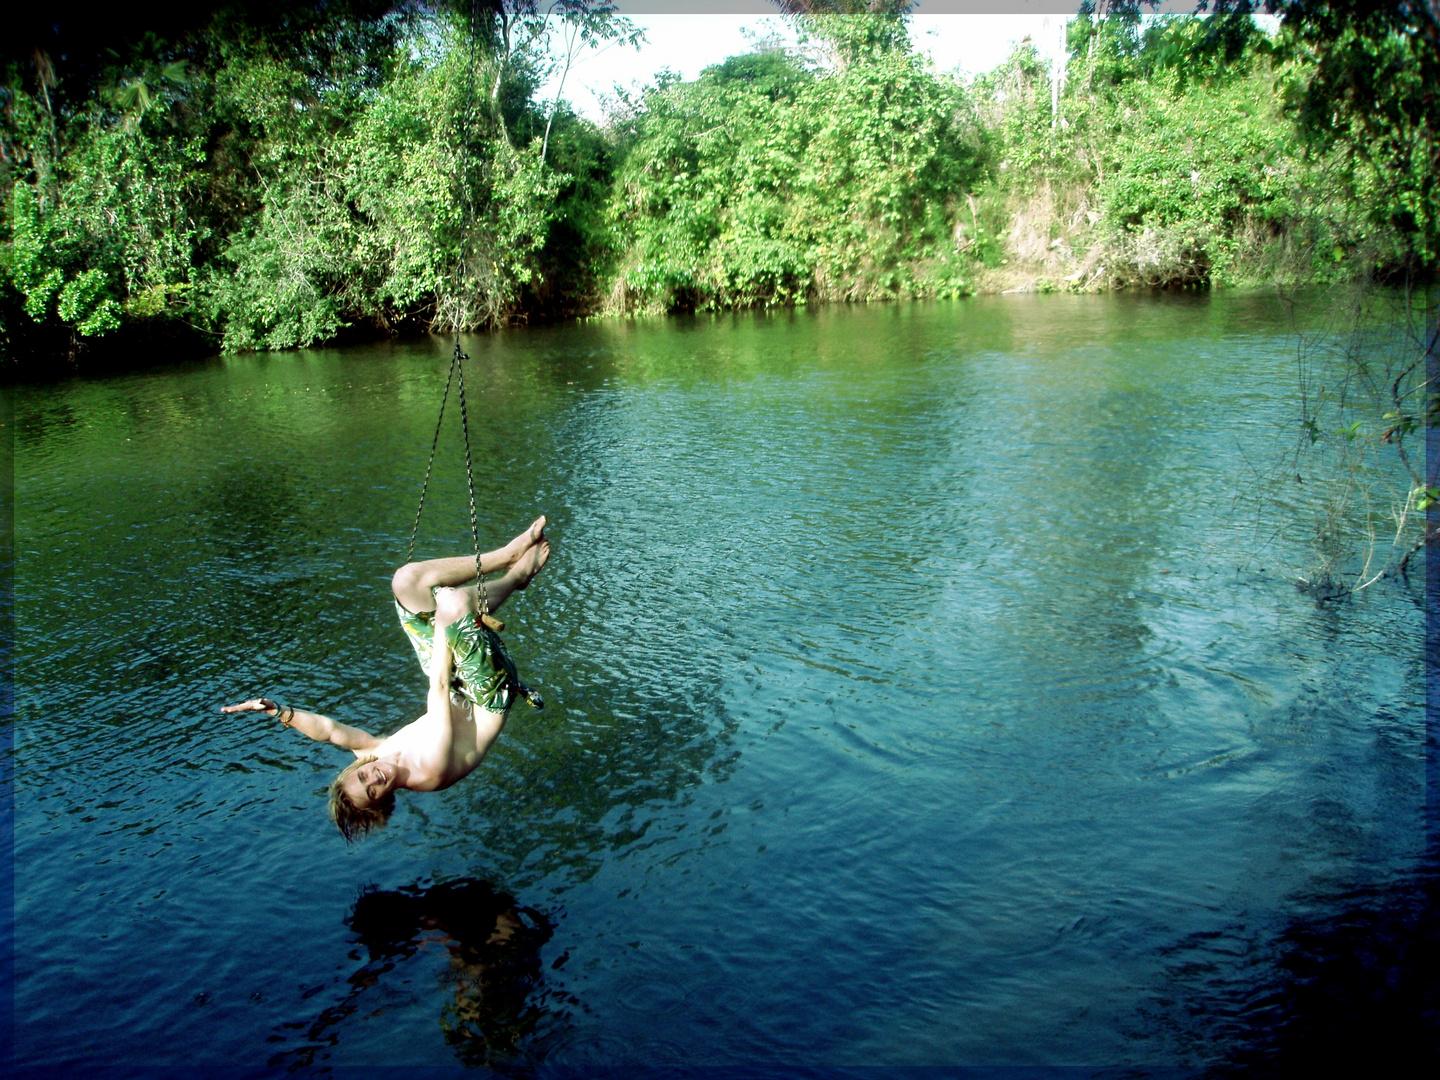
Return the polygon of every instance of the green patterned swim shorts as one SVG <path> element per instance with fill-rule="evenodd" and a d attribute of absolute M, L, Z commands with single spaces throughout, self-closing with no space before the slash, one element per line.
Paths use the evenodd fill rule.
<path fill-rule="evenodd" d="M 446 627 L 445 633 L 453 658 L 451 689 L 482 709 L 497 713 L 506 713 L 518 695 L 537 708 L 544 706 L 539 697 L 520 683 L 515 666 L 498 634 L 483 625 L 473 612 Z M 429 676 L 434 634 L 433 612 L 412 613 L 396 600 L 395 606 L 401 625 L 415 650 L 423 671 Z"/>

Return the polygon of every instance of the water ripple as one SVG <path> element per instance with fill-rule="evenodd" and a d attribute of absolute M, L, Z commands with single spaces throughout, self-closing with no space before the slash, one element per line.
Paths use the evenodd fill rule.
<path fill-rule="evenodd" d="M 348 850 L 325 819 L 323 789 L 347 755 L 218 705 L 262 693 L 385 731 L 424 709 L 424 682 L 388 604 L 388 576 L 405 552 L 449 346 L 437 341 L 220 361 L 191 369 L 16 390 L 16 1042 L 21 1063 L 346 1064 L 389 1060 L 536 1070 L 815 1061 L 833 1064 L 1207 1064 L 1231 1056 L 1275 1004 L 1271 942 L 1354 883 L 1413 861 L 1423 789 L 1421 614 L 1401 584 L 1386 582 L 1341 612 L 1318 610 L 1272 570 L 1304 559 L 1304 538 L 1273 503 L 1260 523 L 1237 512 L 1236 477 L 1272 452 L 1289 418 L 1293 355 L 1287 314 L 1262 297 L 1005 297 L 960 304 L 564 327 L 474 339 L 480 530 L 498 542 L 546 511 L 556 554 L 537 585 L 504 609 L 509 646 L 548 710 L 516 713 L 480 773 L 449 791 L 404 798 L 387 830 Z M 435 883 L 479 882 L 551 936 L 489 954 L 448 908 L 371 956 L 352 926 L 358 896 L 427 897 Z M 469 514 L 454 441 L 438 459 L 418 547 L 425 557 L 466 551 Z M 1236 555 L 1264 532 L 1264 559 Z"/>

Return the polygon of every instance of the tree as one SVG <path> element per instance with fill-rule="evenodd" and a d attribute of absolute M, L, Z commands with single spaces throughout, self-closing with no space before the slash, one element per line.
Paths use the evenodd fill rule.
<path fill-rule="evenodd" d="M 979 160 L 967 96 L 955 80 L 933 73 L 909 47 L 902 20 L 885 17 L 820 15 L 828 41 L 839 44 L 845 62 L 816 68 L 782 49 L 767 49 L 708 68 L 696 82 L 666 81 L 645 97 L 617 184 L 614 213 L 618 229 L 631 239 L 615 294 L 617 305 L 685 309 L 958 294 L 966 288 L 954 246 L 952 213 L 957 197 L 978 176 Z M 872 33 L 861 23 L 883 21 L 884 33 Z"/>
<path fill-rule="evenodd" d="M 1308 60 L 1306 79 L 1292 89 L 1289 103 L 1303 131 L 1323 147 L 1341 147 L 1364 171 L 1375 225 L 1410 240 L 1403 261 L 1408 272 L 1433 271 L 1440 259 L 1440 53 L 1440 0 L 1402 0 L 1389 4 L 1372 4 L 1359 0 L 1277 0 L 1266 7 L 1280 14 L 1293 48 Z"/>
<path fill-rule="evenodd" d="M 576 59 L 587 49 L 597 50 L 616 45 L 628 45 L 638 48 L 645 35 L 628 20 L 617 17 L 614 5 L 605 0 L 597 3 L 580 0 L 556 0 L 547 10 L 546 17 L 558 19 L 563 47 L 560 78 L 557 83 L 555 95 L 548 111 L 541 151 L 541 165 L 546 160 L 553 121 L 560 103 L 566 79 Z"/>

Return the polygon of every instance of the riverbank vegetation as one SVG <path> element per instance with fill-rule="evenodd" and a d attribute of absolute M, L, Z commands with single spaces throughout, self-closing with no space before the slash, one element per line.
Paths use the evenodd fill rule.
<path fill-rule="evenodd" d="M 1069 60 L 1059 92 L 1034 53 L 1022 49 L 976 86 L 988 110 L 985 127 L 997 134 L 992 169 L 979 193 L 974 222 L 976 244 L 990 243 L 986 268 L 1006 267 L 990 281 L 1043 289 L 1323 282 L 1419 273 L 1436 259 L 1434 147 L 1429 131 L 1404 131 L 1405 153 L 1396 153 L 1353 130 L 1337 131 L 1329 113 L 1360 105 L 1320 83 L 1321 54 L 1294 28 L 1271 38 L 1249 18 L 1161 19 L 1144 26 L 1133 16 L 1075 20 L 1069 26 Z M 1421 65 L 1397 31 L 1363 43 L 1373 65 L 1371 80 L 1388 67 L 1403 83 L 1389 93 L 1422 97 L 1417 84 L 1404 89 L 1403 77 L 1418 75 Z"/>
<path fill-rule="evenodd" d="M 292 4 L 199 4 L 184 24 L 111 21 L 81 37 L 73 23 L 5 62 L 0 169 L 4 211 L 0 272 L 0 346 L 12 362 L 88 362 L 133 340 L 191 351 L 289 348 L 365 335 L 468 329 L 597 313 L 650 312 L 960 295 L 979 290 L 1081 290 L 1340 281 L 1428 274 L 1440 252 L 1434 135 L 1440 74 L 1433 4 L 1403 4 L 1376 16 L 1361 4 L 1280 5 L 1280 32 L 1269 36 L 1246 14 L 1142 19 L 1135 5 L 1069 23 L 1066 64 L 1050 69 L 1027 40 L 997 70 L 974 80 L 936 71 L 911 45 L 901 3 L 878 15 L 820 13 L 821 4 L 788 4 L 801 46 L 766 41 L 686 82 L 667 75 L 638 95 L 618 94 L 607 124 L 597 126 L 537 92 L 554 66 L 588 44 L 634 42 L 636 31 L 605 4 L 582 0 L 430 6 L 374 0 Z"/>

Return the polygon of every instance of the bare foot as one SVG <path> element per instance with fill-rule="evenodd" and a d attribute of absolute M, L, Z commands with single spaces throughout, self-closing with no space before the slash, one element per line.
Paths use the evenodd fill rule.
<path fill-rule="evenodd" d="M 551 551 L 549 541 L 542 538 L 526 550 L 512 567 L 508 574 L 515 576 L 515 589 L 526 589 L 534 576 L 539 573 L 548 560 Z"/>
<path fill-rule="evenodd" d="M 503 564 L 507 569 L 516 565 L 519 560 L 530 548 L 544 539 L 543 532 L 546 523 L 546 517 L 541 514 L 526 531 L 518 535 L 501 550 Z"/>

